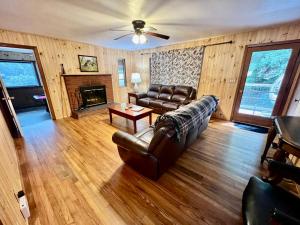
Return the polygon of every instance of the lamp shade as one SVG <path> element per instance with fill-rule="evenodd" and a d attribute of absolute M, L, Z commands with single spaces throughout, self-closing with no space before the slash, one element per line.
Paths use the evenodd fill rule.
<path fill-rule="evenodd" d="M 140 73 L 132 73 L 131 78 L 131 83 L 141 83 L 142 80 L 141 79 Z"/>

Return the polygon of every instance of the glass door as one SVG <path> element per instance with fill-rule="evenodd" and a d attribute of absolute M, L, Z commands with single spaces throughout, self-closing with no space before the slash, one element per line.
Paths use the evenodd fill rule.
<path fill-rule="evenodd" d="M 233 120 L 262 126 L 267 126 L 271 125 L 271 117 L 273 116 L 280 115 L 285 105 L 285 102 L 289 93 L 289 89 L 293 80 L 294 70 L 297 64 L 297 58 L 299 54 L 299 43 L 286 43 L 284 44 L 270 44 L 263 46 L 259 46 L 247 47 L 245 57 L 241 80 L 234 110 Z"/>

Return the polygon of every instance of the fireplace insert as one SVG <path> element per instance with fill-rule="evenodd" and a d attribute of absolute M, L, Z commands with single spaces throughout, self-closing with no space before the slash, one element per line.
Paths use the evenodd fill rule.
<path fill-rule="evenodd" d="M 82 100 L 82 107 L 80 108 L 85 108 L 98 105 L 105 104 L 107 103 L 106 92 L 106 90 L 105 85 L 97 86 L 81 86 L 80 88 L 80 92 Z"/>

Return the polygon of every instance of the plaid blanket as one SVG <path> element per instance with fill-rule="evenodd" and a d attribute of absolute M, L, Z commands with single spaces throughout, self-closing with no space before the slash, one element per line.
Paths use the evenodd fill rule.
<path fill-rule="evenodd" d="M 198 100 L 194 101 L 187 105 L 183 106 L 176 110 L 168 112 L 158 117 L 154 124 L 155 126 L 154 130 L 158 130 L 161 127 L 167 124 L 172 127 L 176 130 L 178 142 L 186 135 L 189 130 L 195 127 L 215 111 L 217 107 L 218 101 L 216 97 L 212 95 L 206 95 L 208 96 L 203 96 Z"/>

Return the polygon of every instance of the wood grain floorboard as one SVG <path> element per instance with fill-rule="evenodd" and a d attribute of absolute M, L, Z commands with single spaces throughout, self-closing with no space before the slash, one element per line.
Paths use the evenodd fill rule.
<path fill-rule="evenodd" d="M 35 126 L 29 126 L 24 129 L 25 136 L 24 140 L 17 140 L 17 147 L 20 158 L 22 173 L 24 177 L 26 190 L 32 214 L 30 225 L 62 225 L 138 224 L 242 224 L 241 213 L 241 201 L 242 193 L 250 177 L 254 175 L 261 175 L 263 171 L 259 164 L 260 155 L 264 146 L 266 135 L 243 130 L 234 127 L 233 123 L 215 120 L 210 123 L 208 128 L 202 135 L 156 183 L 138 174 L 123 164 L 118 155 L 116 146 L 111 140 L 112 134 L 119 129 L 132 133 L 133 126 L 131 121 L 115 116 L 112 125 L 109 124 L 108 112 L 104 111 L 96 115 L 76 120 L 71 118 L 54 121 L 47 121 Z M 147 127 L 148 119 L 138 121 L 137 128 L 140 130 Z"/>

